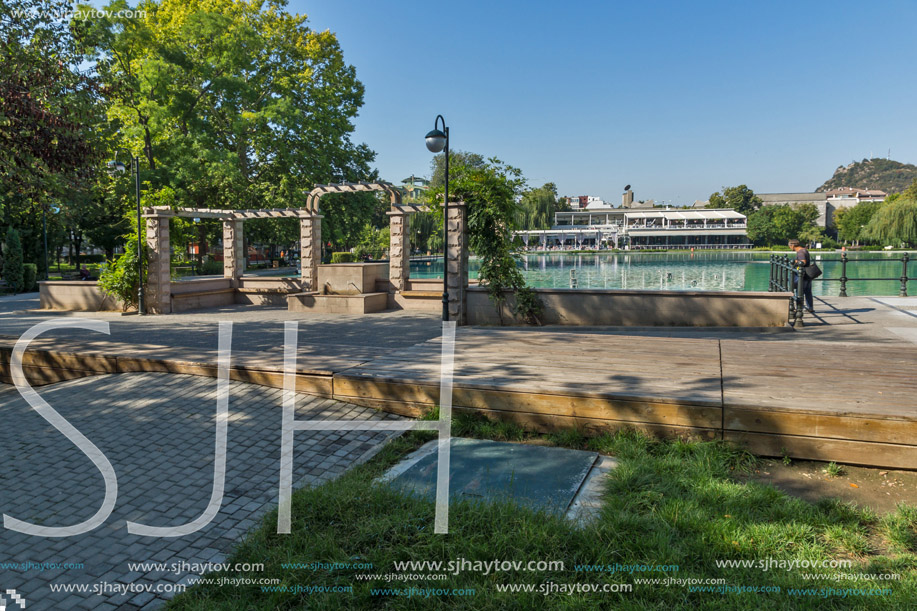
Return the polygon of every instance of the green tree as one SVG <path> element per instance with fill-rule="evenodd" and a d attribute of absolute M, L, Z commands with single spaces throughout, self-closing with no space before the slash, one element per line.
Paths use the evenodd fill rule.
<path fill-rule="evenodd" d="M 558 202 L 556 185 L 552 183 L 547 183 L 541 187 L 525 191 L 522 195 L 520 202 L 520 214 L 519 227 L 526 229 L 550 229 L 554 223 L 554 216 L 556 212 L 569 209 L 565 198 Z"/>
<path fill-rule="evenodd" d="M 48 220 L 49 247 L 59 248 L 61 235 L 69 232 L 70 227 L 60 227 L 60 209 L 70 193 L 85 190 L 92 181 L 92 174 L 104 154 L 105 114 L 98 81 L 91 72 L 81 68 L 84 58 L 79 51 L 78 42 L 85 22 L 67 23 L 60 17 L 70 11 L 71 3 L 61 0 L 0 0 L 0 154 L 0 235 L 5 235 L 8 227 L 19 230 L 24 260 L 43 265 L 43 216 Z"/>
<path fill-rule="evenodd" d="M 747 234 L 750 240 L 757 246 L 769 246 L 777 244 L 779 242 L 777 229 L 774 223 L 774 218 L 777 206 L 766 206 L 748 215 L 747 226 Z"/>
<path fill-rule="evenodd" d="M 882 206 L 873 216 L 864 230 L 864 235 L 869 238 L 877 240 L 884 244 L 896 246 L 903 244 L 909 247 L 917 245 L 917 199 L 906 199 L 902 198 Z"/>
<path fill-rule="evenodd" d="M 454 182 L 461 179 L 464 173 L 484 170 L 488 165 L 488 161 L 481 154 L 457 150 L 450 150 L 450 189 Z M 434 156 L 432 163 L 432 175 L 428 197 L 435 192 L 441 192 L 444 185 L 445 167 L 445 152 Z"/>
<path fill-rule="evenodd" d="M 752 192 L 745 184 L 734 187 L 723 187 L 722 193 L 718 192 L 711 194 L 709 202 L 705 207 L 713 209 L 718 208 L 724 208 L 733 209 L 742 214 L 749 215 L 762 206 L 762 200 Z"/>
<path fill-rule="evenodd" d="M 97 80 L 78 69 L 83 59 L 77 48 L 78 24 L 71 28 L 58 17 L 70 10 L 70 3 L 63 0 L 0 0 L 0 146 L 0 202 L 4 207 L 4 219 L 9 223 L 9 208 L 20 210 L 47 204 L 83 180 L 99 159 L 98 140 L 101 133 L 99 123 L 103 116 Z"/>
<path fill-rule="evenodd" d="M 795 238 L 804 241 L 813 238 L 817 240 L 825 235 L 816 231 L 815 221 L 818 216 L 818 209 L 813 204 L 803 204 L 798 206 L 783 205 L 775 206 L 765 206 L 751 213 L 748 218 L 748 235 L 750 240 L 758 246 L 764 246 L 785 245 L 788 240 Z"/>
<path fill-rule="evenodd" d="M 24 290 L 24 269 L 23 252 L 19 234 L 12 226 L 7 231 L 3 252 L 3 279 L 6 281 L 7 285 L 14 293 L 18 293 Z"/>
<path fill-rule="evenodd" d="M 287 13 L 285 0 L 249 2 L 241 0 L 143 0 L 139 6 L 146 17 L 93 19 L 86 41 L 113 101 L 109 116 L 118 126 L 125 146 L 143 155 L 146 178 L 152 191 L 170 186 L 179 205 L 192 207 L 247 208 L 297 207 L 304 203 L 305 192 L 315 184 L 376 179 L 369 166 L 375 155 L 368 147 L 352 143 L 353 121 L 363 101 L 363 86 L 357 79 L 354 67 L 346 64 L 335 34 L 310 30 L 305 16 Z M 350 224 L 345 217 L 363 214 L 369 201 L 351 195 L 322 223 L 332 241 L 343 243 L 354 239 L 364 223 Z M 247 240 L 284 243 L 291 238 L 290 223 L 264 223 Z M 107 8 L 113 12 L 125 6 L 123 0 L 115 0 Z"/>
<path fill-rule="evenodd" d="M 846 208 L 841 208 L 835 211 L 833 220 L 838 232 L 838 238 L 843 241 L 856 242 L 864 240 L 866 237 L 863 231 L 877 211 L 884 205 L 880 202 L 861 202 L 852 207 Z"/>

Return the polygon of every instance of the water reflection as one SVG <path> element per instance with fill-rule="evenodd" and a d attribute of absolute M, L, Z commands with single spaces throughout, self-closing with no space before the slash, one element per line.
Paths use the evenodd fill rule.
<path fill-rule="evenodd" d="M 526 281 L 532 286 L 544 288 L 570 288 L 572 269 L 578 288 L 720 291 L 724 290 L 767 291 L 769 280 L 769 252 L 737 252 L 649 253 L 549 254 L 526 255 L 520 262 Z M 850 253 L 847 271 L 848 278 L 900 278 L 902 269 L 901 253 Z M 823 296 L 837 296 L 840 286 L 836 280 L 841 274 L 840 253 L 821 254 L 819 263 L 828 281 L 816 280 L 813 284 L 813 294 Z M 879 281 L 850 281 L 847 286 L 848 295 L 898 295 L 901 282 L 896 279 Z M 411 277 L 416 278 L 442 278 L 442 258 L 411 261 Z M 470 278 L 477 277 L 480 262 L 472 258 L 469 262 Z M 917 295 L 917 281 L 910 281 L 911 293 Z M 881 261 L 855 261 L 859 258 L 886 259 Z M 912 265 L 910 275 L 915 276 Z"/>

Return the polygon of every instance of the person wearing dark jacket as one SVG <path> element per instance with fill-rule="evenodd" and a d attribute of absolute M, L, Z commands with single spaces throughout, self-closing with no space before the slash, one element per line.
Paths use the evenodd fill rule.
<path fill-rule="evenodd" d="M 812 280 L 805 272 L 805 268 L 811 265 L 811 261 L 810 254 L 807 248 L 802 247 L 797 239 L 791 239 L 788 243 L 789 247 L 796 252 L 796 266 L 798 271 L 794 273 L 793 280 L 794 287 L 801 276 L 802 282 L 803 294 L 807 311 L 814 314 L 814 308 L 812 290 Z"/>

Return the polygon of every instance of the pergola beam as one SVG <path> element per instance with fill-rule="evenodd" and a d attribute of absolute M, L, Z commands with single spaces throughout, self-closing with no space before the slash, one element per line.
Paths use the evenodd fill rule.
<path fill-rule="evenodd" d="M 145 208 L 144 216 L 166 216 L 188 218 L 206 218 L 226 220 L 243 220 L 265 218 L 304 218 L 312 215 L 306 210 L 293 208 L 254 210 L 230 210 L 183 208 L 174 209 L 162 206 Z"/>
<path fill-rule="evenodd" d="M 331 193 L 353 193 L 358 192 L 381 191 L 388 193 L 390 197 L 390 202 L 393 206 L 401 204 L 401 194 L 399 190 L 390 183 L 384 182 L 362 182 L 348 182 L 335 184 L 321 185 L 316 185 L 308 194 L 307 198 L 306 209 L 313 213 L 318 213 L 319 207 L 319 201 L 322 196 Z"/>

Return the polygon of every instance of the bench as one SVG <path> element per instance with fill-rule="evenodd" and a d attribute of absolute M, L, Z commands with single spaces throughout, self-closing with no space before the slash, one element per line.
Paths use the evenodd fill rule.
<path fill-rule="evenodd" d="M 442 292 L 438 291 L 407 290 L 408 291 L 401 291 L 400 295 L 406 298 L 442 298 Z"/>

